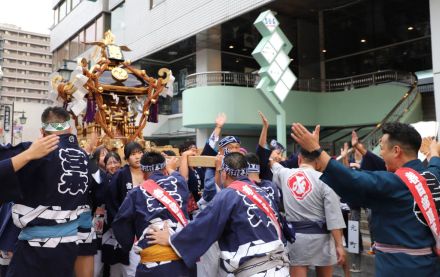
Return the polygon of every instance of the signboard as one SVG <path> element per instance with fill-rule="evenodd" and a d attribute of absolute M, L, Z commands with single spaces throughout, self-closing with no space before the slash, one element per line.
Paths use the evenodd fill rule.
<path fill-rule="evenodd" d="M 348 252 L 351 253 L 359 254 L 359 221 L 357 221 L 349 220 L 348 223 Z"/>
<path fill-rule="evenodd" d="M 288 55 L 292 48 L 292 45 L 279 27 L 279 23 L 272 11 L 268 10 L 260 14 L 254 24 L 263 37 L 262 39 L 255 49 L 252 54 L 261 67 L 259 74 L 261 76 L 261 80 L 257 88 L 260 88 L 264 92 L 270 92 L 275 94 L 279 101 L 283 102 L 297 79 L 289 67 L 291 60 Z"/>
<path fill-rule="evenodd" d="M 5 132 L 9 132 L 10 131 L 11 117 L 11 110 L 9 106 L 5 106 L 4 113 L 4 128 Z"/>
<path fill-rule="evenodd" d="M 260 90 L 271 105 L 277 111 L 277 141 L 286 146 L 286 125 L 285 112 L 280 103 L 284 101 L 297 79 L 289 67 L 291 60 L 288 54 L 291 50 L 293 46 L 279 27 L 279 22 L 272 11 L 268 10 L 259 15 L 254 24 L 263 37 L 252 53 L 253 56 L 261 67 L 258 73 L 261 78 L 256 88 Z"/>

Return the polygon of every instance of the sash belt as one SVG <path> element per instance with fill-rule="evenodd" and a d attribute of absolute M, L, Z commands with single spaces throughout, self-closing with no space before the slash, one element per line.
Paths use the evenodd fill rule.
<path fill-rule="evenodd" d="M 328 234 L 329 232 L 327 229 L 327 224 L 323 221 L 291 221 L 293 222 L 289 222 L 293 225 L 296 233 L 309 234 Z"/>
<path fill-rule="evenodd" d="M 152 245 L 154 246 L 151 246 L 141 250 L 140 254 L 141 258 L 141 263 L 153 262 L 172 261 L 181 259 L 174 251 L 171 247 L 172 246 Z"/>
<path fill-rule="evenodd" d="M 289 262 L 287 257 L 284 253 L 270 254 L 265 255 L 265 256 L 253 258 L 243 263 L 238 269 L 234 271 L 234 277 L 243 277 L 252 276 L 258 273 L 263 272 L 276 267 L 281 267 L 288 266 Z"/>
<path fill-rule="evenodd" d="M 374 247 L 375 249 L 385 253 L 404 253 L 410 255 L 416 256 L 429 255 L 433 253 L 432 248 L 430 247 L 414 249 L 412 248 L 408 248 L 398 245 L 392 245 L 375 242 Z"/>

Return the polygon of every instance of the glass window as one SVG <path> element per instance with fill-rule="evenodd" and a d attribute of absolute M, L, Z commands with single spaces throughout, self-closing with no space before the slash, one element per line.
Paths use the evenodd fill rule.
<path fill-rule="evenodd" d="M 65 16 L 66 16 L 67 12 L 66 10 L 67 6 L 65 1 L 63 1 L 61 5 L 59 7 L 60 12 L 59 17 L 60 22 Z"/>
<path fill-rule="evenodd" d="M 66 0 L 66 4 L 67 14 L 72 10 L 72 0 Z"/>
<path fill-rule="evenodd" d="M 76 58 L 79 54 L 79 38 L 80 37 L 76 36 L 70 41 L 70 59 L 72 59 Z"/>
<path fill-rule="evenodd" d="M 83 29 L 79 34 L 79 53 L 83 53 L 85 50 L 85 43 L 84 45 L 85 39 L 85 32 Z"/>
<path fill-rule="evenodd" d="M 104 38 L 104 15 L 101 15 L 96 21 L 96 36 L 97 40 Z"/>
<path fill-rule="evenodd" d="M 124 21 L 125 9 L 124 3 L 120 5 L 111 12 L 111 24 L 110 28 L 112 32 L 115 36 L 117 44 L 118 43 L 123 43 L 124 41 L 124 33 L 125 25 Z"/>
<path fill-rule="evenodd" d="M 90 26 L 87 27 L 85 34 L 85 41 L 88 42 L 92 42 L 96 41 L 96 29 L 95 22 L 92 22 Z M 92 47 L 92 45 L 86 45 L 86 49 L 88 49 Z"/>
<path fill-rule="evenodd" d="M 54 11 L 54 25 L 58 24 L 59 20 L 59 8 L 56 8 Z"/>

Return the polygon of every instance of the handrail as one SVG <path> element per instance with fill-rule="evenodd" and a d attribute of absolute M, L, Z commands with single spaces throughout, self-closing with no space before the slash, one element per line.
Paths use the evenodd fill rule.
<path fill-rule="evenodd" d="M 186 89 L 202 86 L 231 86 L 254 87 L 258 83 L 259 77 L 258 75 L 250 73 L 229 72 L 225 71 L 214 71 L 212 72 L 203 72 L 199 73 L 191 74 L 186 77 L 186 83 L 185 85 Z"/>
<path fill-rule="evenodd" d="M 380 123 L 378 123 L 374 129 L 370 132 L 364 136 L 360 138 L 363 144 L 367 149 L 372 150 L 377 146 L 383 134 L 382 131 L 382 126 L 387 123 L 392 122 L 400 121 L 403 116 L 409 109 L 415 101 L 417 96 L 419 92 L 417 88 L 417 78 L 415 74 L 412 74 L 414 81 L 411 85 L 408 91 L 389 112 Z M 343 156 L 338 156 L 336 160 L 341 160 Z M 353 150 L 351 147 L 349 151 L 350 154 Z"/>
<path fill-rule="evenodd" d="M 392 70 L 384 70 L 371 73 L 364 74 L 341 78 L 324 80 L 316 79 L 299 79 L 295 84 L 294 89 L 302 91 L 319 92 L 329 92 L 342 91 L 365 87 L 390 82 L 399 82 L 411 85 L 415 80 L 414 74 Z M 259 75 L 252 73 L 244 73 L 224 71 L 214 71 L 210 72 L 203 72 L 191 74 L 186 77 L 186 89 L 203 86 L 232 86 L 253 87 L 257 85 L 260 79 Z"/>

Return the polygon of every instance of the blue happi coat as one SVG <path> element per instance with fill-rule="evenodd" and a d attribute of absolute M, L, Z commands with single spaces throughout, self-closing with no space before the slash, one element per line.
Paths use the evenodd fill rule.
<path fill-rule="evenodd" d="M 266 214 L 261 210 L 249 199 L 246 196 L 235 190 L 230 188 L 223 188 L 212 200 L 200 214 L 181 231 L 171 236 L 170 242 L 172 246 L 187 266 L 193 266 L 197 261 L 208 249 L 214 242 L 218 241 L 221 253 L 220 252 L 221 266 L 228 272 L 233 272 L 241 265 L 252 258 L 264 256 L 270 253 L 283 253 L 284 249 L 283 241 L 278 238 L 276 228 Z M 246 182 L 269 203 L 275 212 L 277 210 L 275 204 L 268 195 L 265 190 L 254 184 L 248 178 L 244 177 L 239 180 Z"/>
<path fill-rule="evenodd" d="M 91 178 L 88 168 L 88 155 L 79 147 L 76 136 L 69 134 L 64 134 L 60 136 L 58 148 L 43 158 L 30 162 L 17 173 L 21 191 L 21 197 L 15 201 L 12 210 L 12 217 L 15 225 L 21 229 L 18 239 L 17 247 L 11 262 L 8 273 L 12 276 L 70 276 L 73 272 L 73 264 L 77 255 L 84 253 L 93 254 L 97 249 L 88 249 L 94 239 L 94 233 L 91 227 L 91 215 L 90 182 Z M 78 243 L 82 246 L 87 244 L 86 248 L 78 247 Z M 87 249 L 83 253 L 82 249 Z"/>
<path fill-rule="evenodd" d="M 102 243 L 101 247 L 102 251 L 102 260 L 103 262 L 111 265 L 119 263 L 129 265 L 129 249 L 126 251 L 122 249 L 120 244 L 115 239 L 111 225 L 121 205 L 127 194 L 133 187 L 132 177 L 129 165 L 125 165 L 116 172 L 113 176 L 109 177 L 108 183 L 107 196 L 105 200 L 107 216 L 106 221 L 109 228 L 106 229 L 102 237 Z"/>
<path fill-rule="evenodd" d="M 0 180 L 2 180 L 0 187 L 0 203 L 15 200 L 21 197 L 21 191 L 18 176 L 14 171 L 12 163 L 11 158 L 27 149 L 31 144 L 30 142 L 25 142 L 19 144 L 15 146 L 9 145 L 0 145 Z"/>
<path fill-rule="evenodd" d="M 22 194 L 22 198 L 15 201 L 12 210 L 12 216 L 16 226 L 23 229 L 20 239 L 29 241 L 29 243 L 44 244 L 40 236 L 40 232 L 47 233 L 46 238 L 55 237 L 65 237 L 67 241 L 78 235 L 77 230 L 79 225 L 85 227 L 90 224 L 79 224 L 79 218 L 83 213 L 90 220 L 90 175 L 88 169 L 88 155 L 79 147 L 76 136 L 70 134 L 60 135 L 59 147 L 45 157 L 31 162 L 18 172 Z M 63 230 L 58 229 L 52 234 L 53 229 L 44 230 L 30 228 L 37 226 L 54 226 L 63 224 Z"/>
<path fill-rule="evenodd" d="M 136 243 L 135 251 L 139 251 L 150 246 L 145 236 L 148 229 L 153 225 L 162 228 L 164 220 L 168 222 L 168 226 L 175 231 L 179 231 L 183 227 L 170 213 L 165 206 L 139 186 L 133 189 L 128 193 L 112 223 L 113 232 L 117 240 L 125 251 L 129 251 L 133 244 L 135 236 L 138 239 Z M 187 200 L 189 195 L 189 191 L 186 183 L 183 177 L 176 171 L 167 176 L 157 170 L 148 178 L 154 181 L 171 195 L 177 202 L 188 219 L 187 206 Z M 188 269 L 180 259 L 179 261 L 165 262 L 160 263 L 150 262 L 146 264 L 139 264 L 136 272 L 136 276 L 172 276 L 172 274 L 179 276 L 186 276 Z"/>
<path fill-rule="evenodd" d="M 320 179 L 328 185 L 339 195 L 351 203 L 361 206 L 371 208 L 373 214 L 372 218 L 371 227 L 377 241 L 384 244 L 395 245 L 416 249 L 435 246 L 435 242 L 431 232 L 424 222 L 423 216 L 418 208 L 411 193 L 403 181 L 394 173 L 383 171 L 357 171 L 346 168 L 335 160 L 331 160 Z M 412 276 L 440 276 L 439 258 L 434 255 L 415 256 L 402 253 L 391 254 L 377 251 L 375 263 L 376 269 L 376 276 Z M 440 176 L 440 158 L 434 156 L 426 168 L 419 159 L 410 161 L 403 166 L 411 168 L 422 174 L 427 180 L 429 184 L 435 185 Z M 370 167 L 379 167 L 379 163 Z M 437 193 L 440 193 L 440 188 L 436 188 Z M 375 157 L 369 157 L 374 159 L 379 162 Z"/>

